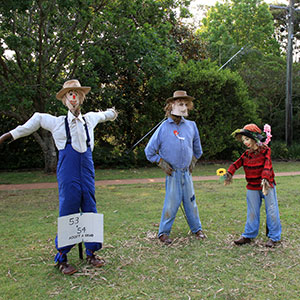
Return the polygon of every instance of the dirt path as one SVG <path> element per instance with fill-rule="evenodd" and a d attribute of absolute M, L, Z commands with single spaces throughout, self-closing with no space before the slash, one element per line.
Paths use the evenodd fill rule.
<path fill-rule="evenodd" d="M 131 179 L 109 180 L 101 180 L 95 182 L 96 187 L 99 186 L 113 185 L 136 184 L 159 183 L 165 182 L 165 178 L 147 178 L 145 179 Z M 0 191 L 9 190 L 27 190 L 40 189 L 57 188 L 58 186 L 56 182 L 54 183 L 42 183 L 20 184 L 4 184 L 0 185 Z M 219 180 L 219 176 L 194 176 L 193 179 L 194 182 L 198 181 L 202 181 Z M 282 172 L 280 173 L 276 173 L 276 177 L 281 176 L 295 176 L 300 175 L 300 172 Z M 234 178 L 244 178 L 244 175 L 235 175 Z"/>

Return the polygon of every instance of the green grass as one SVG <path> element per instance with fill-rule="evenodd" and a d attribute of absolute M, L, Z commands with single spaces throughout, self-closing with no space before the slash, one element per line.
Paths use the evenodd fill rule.
<path fill-rule="evenodd" d="M 95 180 L 127 179 L 138 178 L 155 178 L 164 177 L 164 174 L 159 167 L 154 166 L 149 168 L 127 169 L 96 169 L 95 174 Z M 56 182 L 56 174 L 48 175 L 41 170 L 38 171 L 18 172 L 0 172 L 0 184 L 16 184 L 29 183 L 52 182 Z M 204 176 L 215 175 L 218 168 L 228 168 L 231 162 L 217 163 L 210 163 L 199 161 L 193 173 L 194 176 Z M 274 169 L 275 173 L 277 172 L 300 171 L 300 161 L 286 162 L 281 161 L 279 162 L 273 162 Z M 242 170 L 237 171 L 242 174 L 243 170 Z"/>
<path fill-rule="evenodd" d="M 231 186 L 225 187 L 217 181 L 195 182 L 195 190 L 200 216 L 203 228 L 208 237 L 203 241 L 199 241 L 189 234 L 187 224 L 179 209 L 171 234 L 175 242 L 170 246 L 163 246 L 156 237 L 164 196 L 164 184 L 156 184 L 109 186 L 95 189 L 98 211 L 104 213 L 105 235 L 104 249 L 98 252 L 107 262 L 105 267 L 95 270 L 79 260 L 77 247 L 71 250 L 68 260 L 80 270 L 71 277 L 61 275 L 54 266 L 53 258 L 55 254 L 54 240 L 56 233 L 58 206 L 58 195 L 56 189 L 25 191 L 0 191 L 0 226 L 1 230 L 0 241 L 1 274 L 0 279 L 0 299 L 152 299 L 263 299 L 300 299 L 299 287 L 300 283 L 300 246 L 299 233 L 300 229 L 299 208 L 299 176 L 277 178 L 277 189 L 282 226 L 283 230 L 282 243 L 273 249 L 265 249 L 265 218 L 264 205 L 261 210 L 261 224 L 260 233 L 252 244 L 238 247 L 231 242 L 243 232 L 246 215 L 245 183 L 243 179 L 235 180 Z"/>

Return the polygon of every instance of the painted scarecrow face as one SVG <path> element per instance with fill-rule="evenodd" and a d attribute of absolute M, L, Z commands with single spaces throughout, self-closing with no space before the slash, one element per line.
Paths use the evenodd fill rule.
<path fill-rule="evenodd" d="M 184 117 L 188 116 L 188 108 L 187 101 L 183 99 L 177 99 L 172 105 L 172 107 L 171 114 L 177 116 L 184 116 Z"/>
<path fill-rule="evenodd" d="M 80 98 L 79 93 L 75 90 L 71 90 L 66 93 L 66 105 L 71 111 L 75 110 L 79 107 L 80 103 Z"/>
<path fill-rule="evenodd" d="M 247 148 L 255 150 L 257 147 L 255 140 L 252 139 L 248 137 L 243 135 L 242 137 L 242 141 Z"/>

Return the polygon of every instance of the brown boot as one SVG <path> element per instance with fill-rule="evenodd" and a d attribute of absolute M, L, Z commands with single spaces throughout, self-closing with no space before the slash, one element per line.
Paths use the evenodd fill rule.
<path fill-rule="evenodd" d="M 101 267 L 105 264 L 105 260 L 97 256 L 95 256 L 94 254 L 90 256 L 87 256 L 87 263 L 93 265 L 93 266 L 99 268 L 97 267 Z"/>
<path fill-rule="evenodd" d="M 77 273 L 77 269 L 71 265 L 70 265 L 66 262 L 59 262 L 56 266 L 62 274 L 67 275 L 71 275 L 75 273 L 76 271 Z"/>
<path fill-rule="evenodd" d="M 206 237 L 202 230 L 200 230 L 195 233 L 196 239 L 202 239 L 202 240 L 206 238 Z"/>
<path fill-rule="evenodd" d="M 234 241 L 235 244 L 238 245 L 242 245 L 247 244 L 251 242 L 251 240 L 252 239 L 248 238 L 241 236 L 239 239 Z"/>
<path fill-rule="evenodd" d="M 163 243 L 167 245 L 171 244 L 172 242 L 172 240 L 167 236 L 169 235 L 163 234 L 160 236 L 159 235 L 159 240 Z"/>
<path fill-rule="evenodd" d="M 269 239 L 265 245 L 267 247 L 272 248 L 276 246 L 277 242 L 276 242 L 271 239 Z"/>

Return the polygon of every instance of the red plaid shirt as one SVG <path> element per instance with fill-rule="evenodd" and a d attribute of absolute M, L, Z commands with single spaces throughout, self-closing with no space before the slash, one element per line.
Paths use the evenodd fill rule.
<path fill-rule="evenodd" d="M 262 148 L 257 152 L 247 150 L 242 154 L 240 158 L 230 165 L 228 172 L 233 176 L 236 170 L 243 166 L 247 182 L 247 189 L 252 190 L 262 190 L 261 183 L 262 179 L 267 179 L 271 187 L 274 187 L 275 181 L 274 179 L 275 175 L 272 167 L 271 154 L 271 149 L 268 147 Z"/>

